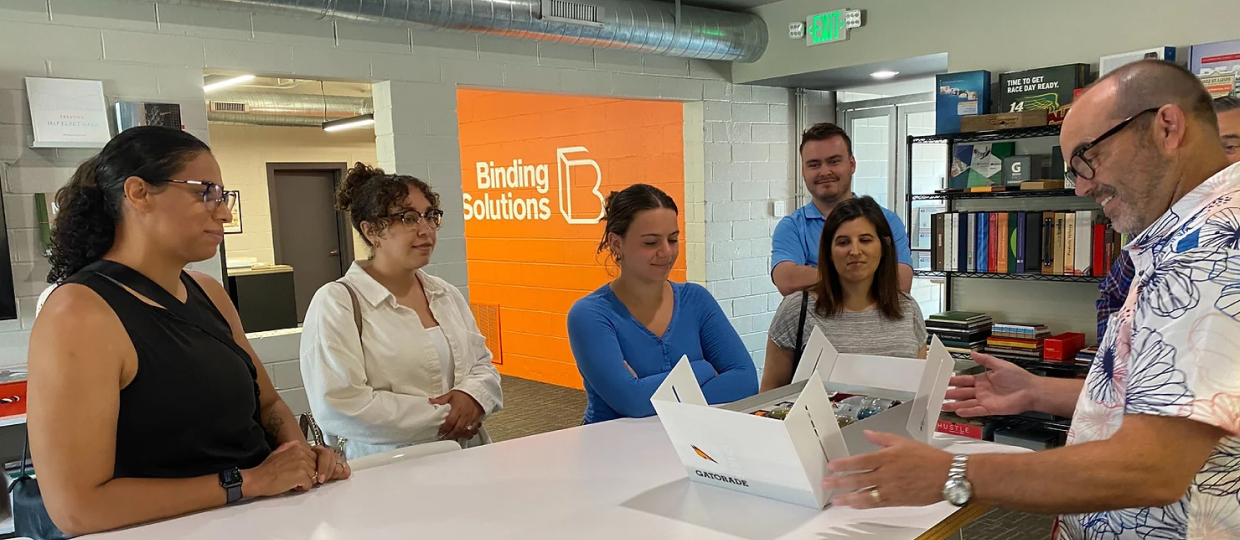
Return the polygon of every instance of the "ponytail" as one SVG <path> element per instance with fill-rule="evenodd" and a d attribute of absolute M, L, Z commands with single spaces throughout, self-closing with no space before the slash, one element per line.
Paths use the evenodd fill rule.
<path fill-rule="evenodd" d="M 117 217 L 117 201 L 108 201 L 108 196 L 97 184 L 96 168 L 98 163 L 98 155 L 80 165 L 67 185 L 58 190 L 55 199 L 58 209 L 52 231 L 50 260 L 52 268 L 48 276 L 48 283 L 58 283 L 71 276 L 87 265 L 100 259 L 110 248 L 114 240 Z"/>
<path fill-rule="evenodd" d="M 47 277 L 48 283 L 60 283 L 90 264 L 102 258 L 111 248 L 115 240 L 117 224 L 120 219 L 126 179 L 136 176 L 153 185 L 165 183 L 183 168 L 184 164 L 201 152 L 210 150 L 206 144 L 188 133 L 173 129 L 153 126 L 130 128 L 112 139 L 99 154 L 81 163 L 67 185 L 57 192 L 55 199 L 58 209 L 52 229 L 49 259 L 52 267 Z"/>

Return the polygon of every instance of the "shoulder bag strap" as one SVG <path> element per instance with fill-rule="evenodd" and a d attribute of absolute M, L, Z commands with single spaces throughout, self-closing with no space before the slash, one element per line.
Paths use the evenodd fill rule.
<path fill-rule="evenodd" d="M 796 335 L 796 343 L 793 361 L 793 372 L 795 372 L 803 352 L 804 339 L 803 336 L 807 313 L 808 295 L 808 290 L 803 290 L 799 318 Z"/>
<path fill-rule="evenodd" d="M 346 289 L 350 296 L 353 317 L 358 333 L 360 341 L 362 334 L 362 316 L 360 312 L 360 306 L 357 294 L 353 287 L 342 281 L 339 281 Z"/>

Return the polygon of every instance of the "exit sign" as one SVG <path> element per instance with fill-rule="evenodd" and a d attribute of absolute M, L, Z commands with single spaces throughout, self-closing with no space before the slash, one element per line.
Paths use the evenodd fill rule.
<path fill-rule="evenodd" d="M 807 45 L 815 45 L 845 40 L 849 29 L 861 27 L 862 23 L 861 11 L 853 9 L 841 9 L 833 11 L 810 16 L 806 20 L 805 34 L 807 41 Z"/>

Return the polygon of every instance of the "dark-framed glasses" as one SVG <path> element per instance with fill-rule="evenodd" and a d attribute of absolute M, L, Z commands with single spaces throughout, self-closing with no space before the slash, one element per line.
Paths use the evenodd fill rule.
<path fill-rule="evenodd" d="M 223 186 L 207 181 L 167 179 L 166 182 L 197 186 L 203 186 L 202 198 L 209 210 L 214 211 L 222 204 L 231 211 L 237 200 L 238 192 L 224 190 Z"/>
<path fill-rule="evenodd" d="M 442 223 L 443 211 L 436 208 L 430 208 L 424 214 L 412 209 L 382 217 L 386 219 L 398 220 L 408 227 L 413 227 L 420 223 L 425 219 L 434 229 L 439 229 Z"/>
<path fill-rule="evenodd" d="M 1092 180 L 1096 172 L 1096 168 L 1084 154 L 1104 141 L 1122 131 L 1140 116 L 1158 111 L 1163 107 L 1159 106 L 1146 109 L 1135 114 L 1122 121 L 1092 141 L 1078 148 L 1071 154 L 1067 170 L 1065 174 L 1067 180 L 1074 182 L 1078 179 Z"/>

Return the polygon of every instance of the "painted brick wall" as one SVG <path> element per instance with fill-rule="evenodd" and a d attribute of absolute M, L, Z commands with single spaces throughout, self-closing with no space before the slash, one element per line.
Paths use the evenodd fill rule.
<path fill-rule="evenodd" d="M 109 100 L 154 100 L 181 103 L 188 132 L 209 139 L 200 78 L 205 67 L 311 78 L 375 80 L 376 146 L 379 163 L 386 169 L 427 178 L 451 209 L 461 202 L 455 95 L 457 85 L 702 102 L 702 183 L 686 177 L 686 222 L 705 223 L 702 248 L 689 247 L 688 260 L 692 269 L 695 255 L 706 259 L 705 280 L 760 362 L 766 325 L 779 297 L 759 262 L 769 258 L 769 234 L 777 219 L 770 217 L 769 199 L 792 198 L 789 90 L 728 84 L 730 65 L 454 32 L 430 32 L 346 22 L 319 21 L 241 12 L 123 0 L 7 0 L 0 5 L 0 50 L 21 52 L 0 57 L 0 178 L 3 184 L 22 320 L 0 322 L 0 365 L 23 364 L 35 297 L 42 289 L 48 264 L 32 249 L 35 225 L 32 194 L 57 190 L 89 151 L 33 150 L 23 88 L 26 75 L 101 79 Z M 447 215 L 431 271 L 467 291 L 463 218 L 458 214 Z M 218 274 L 218 263 L 206 262 L 200 268 Z"/>

